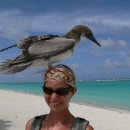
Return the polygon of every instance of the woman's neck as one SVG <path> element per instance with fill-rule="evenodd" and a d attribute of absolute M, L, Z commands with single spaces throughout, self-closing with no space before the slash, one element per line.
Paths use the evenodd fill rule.
<path fill-rule="evenodd" d="M 70 112 L 68 109 L 64 109 L 66 110 L 58 111 L 49 111 L 51 112 L 47 115 L 46 120 L 51 121 L 52 124 L 59 124 L 57 123 L 65 124 L 69 124 L 74 122 L 75 118 Z"/>

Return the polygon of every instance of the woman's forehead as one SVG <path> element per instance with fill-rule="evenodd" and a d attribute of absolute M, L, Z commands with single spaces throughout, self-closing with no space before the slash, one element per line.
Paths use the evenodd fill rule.
<path fill-rule="evenodd" d="M 57 86 L 68 87 L 69 85 L 61 81 L 60 81 L 53 79 L 49 79 L 45 82 L 45 86 L 51 86 L 49 87 L 53 86 Z"/>

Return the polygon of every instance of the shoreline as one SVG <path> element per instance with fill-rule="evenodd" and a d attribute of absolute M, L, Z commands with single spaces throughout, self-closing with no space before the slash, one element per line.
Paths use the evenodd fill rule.
<path fill-rule="evenodd" d="M 0 118 L 0 129 L 19 130 L 24 130 L 25 128 L 26 122 L 31 118 L 38 115 L 49 113 L 49 109 L 44 100 L 44 97 L 36 95 L 26 93 L 22 93 L 14 91 L 2 90 L 0 88 L 0 113 L 1 111 Z M 72 103 L 71 101 L 69 108 L 72 114 L 76 117 L 81 117 L 87 119 L 85 120 L 89 120 L 90 124 L 94 127 L 94 130 L 109 130 L 107 129 L 116 130 L 120 130 L 124 129 L 126 130 L 130 129 L 130 124 L 129 126 L 130 118 L 130 113 L 122 112 L 121 114 L 119 111 L 115 111 L 107 109 L 94 107 L 93 106 L 89 106 L 82 104 Z"/>
<path fill-rule="evenodd" d="M 70 103 L 74 103 L 75 104 L 88 106 L 98 108 L 109 110 L 116 111 L 120 113 L 129 113 L 130 115 L 130 110 L 126 110 L 115 108 L 110 107 L 106 106 L 106 107 L 102 105 L 97 104 L 85 103 L 79 101 L 79 102 L 72 99 L 71 99 Z M 9 89 L 1 89 L 0 87 L 0 91 L 1 90 L 12 92 L 20 93 L 25 94 L 32 95 L 40 97 L 43 97 L 44 95 L 43 93 L 43 95 L 31 93 L 28 93 L 24 91 L 19 90 L 21 91 L 17 91 Z"/>
<path fill-rule="evenodd" d="M 109 110 L 121 113 L 122 115 L 122 113 L 126 113 L 130 114 L 130 111 L 126 110 L 118 109 L 114 108 L 110 107 L 112 108 L 108 107 L 100 106 L 101 105 L 96 105 L 85 103 L 72 101 L 70 102 L 75 104 L 88 106 L 101 109 Z"/>

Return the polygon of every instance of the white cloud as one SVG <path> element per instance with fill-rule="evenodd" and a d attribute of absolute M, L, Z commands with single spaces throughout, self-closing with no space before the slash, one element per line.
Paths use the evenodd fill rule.
<path fill-rule="evenodd" d="M 130 24 L 129 19 L 125 19 L 121 18 L 122 16 L 120 15 L 120 19 L 116 17 L 116 12 L 115 15 L 107 14 L 107 15 L 103 12 L 99 14 L 96 12 L 94 12 L 90 9 L 87 9 L 93 12 L 92 13 L 94 15 L 89 14 L 85 14 L 84 15 L 83 10 L 79 13 L 77 9 L 77 13 L 74 13 L 74 12 L 70 14 L 66 13 L 62 14 L 63 13 L 47 13 L 47 12 L 43 14 L 42 12 L 37 14 L 38 13 L 34 13 L 33 15 L 26 12 L 23 12 L 19 10 L 13 10 L 5 11 L 0 13 L 0 20 L 1 18 L 0 25 L 0 36 L 3 37 L 12 39 L 16 39 L 18 40 L 24 37 L 26 37 L 28 36 L 30 31 L 49 32 L 65 32 L 75 25 L 80 24 L 85 24 L 89 25 L 98 31 L 103 29 L 108 30 L 113 30 L 113 28 L 118 28 L 117 31 L 120 27 L 120 30 L 125 30 L 126 34 L 130 32 Z M 117 32 L 121 32 L 123 31 L 119 31 Z"/>
<path fill-rule="evenodd" d="M 104 57 L 101 53 L 94 51 L 90 51 L 90 54 L 96 57 Z"/>
<path fill-rule="evenodd" d="M 70 64 L 71 68 L 75 69 L 79 69 L 83 67 L 77 63 L 72 64 L 71 65 Z"/>
<path fill-rule="evenodd" d="M 91 64 L 90 66 L 97 69 L 98 68 L 100 68 L 99 65 L 95 64 Z"/>
<path fill-rule="evenodd" d="M 77 11 L 77 13 L 65 14 L 67 13 L 62 14 L 58 13 L 53 14 L 52 12 L 51 14 L 49 13 L 36 15 L 32 17 L 32 29 L 37 30 L 43 30 L 44 27 L 45 31 L 47 28 L 50 32 L 52 29 L 56 31 L 56 32 L 63 31 L 68 31 L 69 29 L 75 25 L 80 24 L 85 24 L 89 26 L 95 30 L 93 31 L 98 31 L 98 32 L 102 30 L 106 30 L 112 33 L 119 34 L 121 34 L 121 36 L 124 32 L 128 34 L 130 31 L 130 23 L 128 19 L 126 20 L 125 18 L 125 20 L 120 17 L 121 18 L 114 17 L 116 16 L 111 17 L 111 14 L 103 15 L 105 14 L 98 14 L 97 11 L 94 15 L 84 14 L 82 11 L 80 15 Z M 76 14 L 78 15 L 75 15 Z"/>
<path fill-rule="evenodd" d="M 103 65 L 104 68 L 114 68 L 113 64 L 111 63 L 110 59 L 107 59 Z"/>
<path fill-rule="evenodd" d="M 109 59 L 106 60 L 104 64 L 103 62 L 102 66 L 105 68 L 119 68 L 126 67 L 130 67 L 130 58 L 126 58 L 128 59 L 124 59 L 126 60 L 122 62 L 112 61 Z"/>
<path fill-rule="evenodd" d="M 105 40 L 101 39 L 99 39 L 99 43 L 101 43 L 101 49 L 107 48 L 113 50 L 126 49 L 127 49 L 127 45 L 126 41 L 122 40 L 117 40 L 117 41 L 113 39 L 109 38 Z"/>
<path fill-rule="evenodd" d="M 17 10 L 12 10 L 14 11 L 9 11 L 1 12 L 0 15 L 0 20 L 1 18 L 0 25 L 0 37 L 2 37 L 6 38 L 20 40 L 18 39 L 26 37 L 30 34 L 25 31 L 29 28 L 30 24 L 30 22 L 29 18 L 26 19 L 27 16 L 25 17 L 22 12 Z"/>
<path fill-rule="evenodd" d="M 122 26 L 123 27 L 125 26 L 130 27 L 130 19 L 129 15 L 130 11 L 126 6 L 126 8 L 122 6 L 122 7 L 118 5 L 115 8 L 114 2 L 113 5 L 102 4 L 98 4 L 94 5 L 94 3 L 92 6 L 88 6 L 87 11 L 89 13 L 84 12 L 84 8 L 81 8 L 80 12 L 78 9 L 77 13 L 82 17 L 82 21 L 90 23 L 96 23 L 100 22 L 101 24 L 99 25 L 106 25 L 111 26 L 116 28 L 117 26 L 120 27 Z M 101 26 L 100 26 L 101 28 L 103 27 Z"/>
<path fill-rule="evenodd" d="M 126 52 L 126 54 L 129 58 L 130 57 L 130 50 Z"/>

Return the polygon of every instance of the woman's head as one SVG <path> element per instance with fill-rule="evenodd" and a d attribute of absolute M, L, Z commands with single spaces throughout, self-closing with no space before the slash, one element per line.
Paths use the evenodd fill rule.
<path fill-rule="evenodd" d="M 43 85 L 43 90 L 45 94 L 44 93 L 45 99 L 46 101 L 51 110 L 61 110 L 65 108 L 68 108 L 68 104 L 70 100 L 70 98 L 74 95 L 76 91 L 75 84 L 75 76 L 72 70 L 66 66 L 64 65 L 58 65 L 53 68 L 50 68 L 46 71 L 44 80 L 45 82 L 44 87 Z"/>
<path fill-rule="evenodd" d="M 75 77 L 74 72 L 67 66 L 59 64 L 58 66 L 57 64 L 54 68 L 50 68 L 46 71 L 44 80 L 45 84 L 47 80 L 52 79 L 63 82 L 71 86 L 71 87 L 75 87 L 76 80 Z"/>

